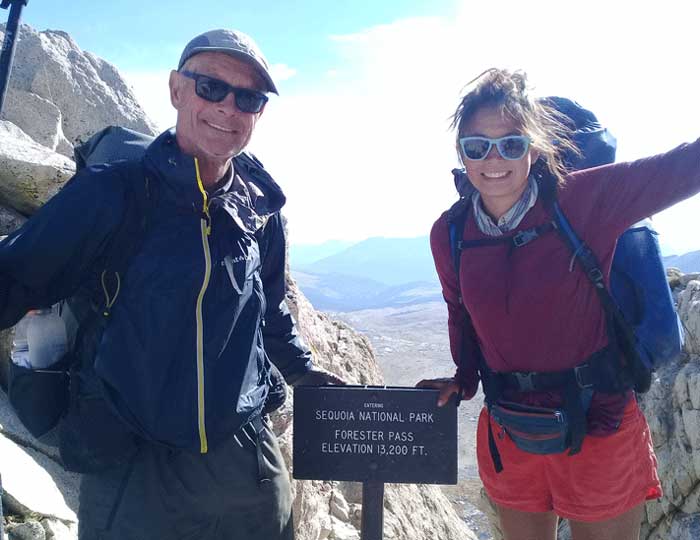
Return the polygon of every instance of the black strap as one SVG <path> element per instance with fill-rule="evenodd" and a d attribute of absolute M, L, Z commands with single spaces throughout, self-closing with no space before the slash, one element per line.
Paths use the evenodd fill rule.
<path fill-rule="evenodd" d="M 472 324 L 470 316 L 464 305 L 461 293 L 461 286 L 459 285 L 461 261 L 461 251 L 458 246 L 462 239 L 465 225 L 468 214 L 469 202 L 467 197 L 462 197 L 448 210 L 447 219 L 451 256 L 458 286 L 458 300 L 464 312 L 466 320 L 465 324 Z M 460 370 L 464 364 L 464 349 L 462 348 L 458 353 L 457 365 Z M 458 380 L 459 387 L 456 405 L 458 406 L 461 402 L 463 391 L 461 377 Z M 463 324 L 462 331 L 462 343 L 464 343 L 464 334 L 466 329 Z M 456 174 L 457 168 L 453 172 L 457 178 Z"/>
<path fill-rule="evenodd" d="M 149 226 L 152 213 L 152 208 L 155 198 L 155 183 L 150 175 L 146 171 L 142 160 L 120 162 L 114 166 L 120 168 L 119 172 L 124 188 L 124 213 L 118 227 L 112 236 L 101 261 L 100 281 L 101 291 L 95 293 L 101 296 L 94 298 L 94 304 L 100 307 L 102 313 L 105 317 L 109 317 L 111 306 L 119 293 L 121 282 L 133 258 L 141 248 L 145 234 Z"/>
<path fill-rule="evenodd" d="M 627 321 L 605 284 L 604 275 L 594 254 L 590 249 L 578 236 L 568 221 L 557 201 L 553 200 L 551 204 L 555 226 L 596 291 L 606 315 L 606 328 L 611 348 L 618 353 L 612 361 L 618 368 L 618 377 L 628 380 L 634 380 L 635 391 L 642 392 L 648 390 L 650 383 L 650 377 L 646 376 L 646 371 L 643 367 L 643 361 L 640 357 L 636 347 L 636 337 L 633 329 Z M 623 364 L 622 358 L 627 359 L 627 365 Z"/>
<path fill-rule="evenodd" d="M 613 347 L 606 347 L 593 354 L 584 362 L 571 369 L 553 372 L 512 372 L 502 373 L 492 372 L 488 375 L 492 381 L 498 381 L 498 393 L 507 390 L 523 392 L 542 392 L 560 390 L 572 382 L 580 389 L 592 389 L 605 393 L 618 393 L 629 389 L 629 381 L 615 377 L 615 362 L 617 353 Z"/>
<path fill-rule="evenodd" d="M 521 248 L 549 232 L 555 230 L 554 224 L 548 221 L 547 223 L 527 229 L 519 231 L 511 235 L 506 235 L 468 241 L 461 240 L 457 242 L 457 248 L 459 251 L 470 248 L 483 247 L 502 244 L 510 244 L 515 248 Z"/>
<path fill-rule="evenodd" d="M 488 442 L 490 454 L 493 462 L 496 473 L 499 473 L 503 471 L 503 467 L 502 460 L 501 456 L 495 441 L 491 424 L 491 419 L 489 414 L 488 423 Z"/>

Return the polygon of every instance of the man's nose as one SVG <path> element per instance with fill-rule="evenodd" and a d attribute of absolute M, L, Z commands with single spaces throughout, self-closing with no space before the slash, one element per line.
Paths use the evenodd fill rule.
<path fill-rule="evenodd" d="M 238 112 L 235 102 L 235 97 L 234 92 L 229 92 L 223 100 L 217 103 L 218 109 L 225 114 L 232 114 Z"/>

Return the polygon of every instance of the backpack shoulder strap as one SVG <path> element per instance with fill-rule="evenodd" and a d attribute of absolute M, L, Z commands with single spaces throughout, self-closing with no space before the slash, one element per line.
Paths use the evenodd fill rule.
<path fill-rule="evenodd" d="M 558 202 L 554 200 L 551 205 L 555 226 L 567 244 L 597 293 L 606 314 L 608 337 L 611 343 L 627 361 L 625 365 L 620 365 L 621 372 L 620 376 L 624 379 L 633 378 L 635 391 L 642 393 L 648 390 L 651 382 L 650 371 L 644 367 L 643 361 L 636 346 L 637 340 L 633 328 L 627 320 L 605 284 L 604 275 L 594 254 L 590 249 L 578 236 L 564 214 Z"/>
<path fill-rule="evenodd" d="M 103 297 L 95 300 L 95 305 L 100 306 L 105 317 L 109 316 L 110 311 L 119 293 L 122 278 L 126 272 L 132 259 L 141 248 L 145 234 L 149 226 L 155 195 L 155 183 L 152 176 L 148 174 L 141 159 L 137 160 L 118 162 L 114 166 L 119 168 L 118 173 L 124 187 L 124 212 L 119 225 L 115 231 L 106 249 L 98 269 Z"/>
<path fill-rule="evenodd" d="M 460 264 L 462 245 L 464 230 L 468 216 L 469 208 L 469 200 L 465 197 L 461 197 L 448 211 L 447 216 L 448 232 L 449 236 L 450 252 L 456 276 L 460 275 Z M 460 295 L 460 304 L 461 302 L 461 293 Z"/>

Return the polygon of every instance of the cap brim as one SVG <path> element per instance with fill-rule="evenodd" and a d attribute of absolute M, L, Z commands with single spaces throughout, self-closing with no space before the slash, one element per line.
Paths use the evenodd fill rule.
<path fill-rule="evenodd" d="M 221 52 L 247 63 L 255 68 L 258 73 L 263 79 L 267 87 L 267 91 L 279 95 L 277 88 L 266 68 L 257 60 L 251 56 L 243 52 L 221 47 L 211 47 L 205 46 L 192 49 L 187 57 L 182 59 L 178 68 L 179 71 L 188 59 L 197 54 L 203 52 Z"/>

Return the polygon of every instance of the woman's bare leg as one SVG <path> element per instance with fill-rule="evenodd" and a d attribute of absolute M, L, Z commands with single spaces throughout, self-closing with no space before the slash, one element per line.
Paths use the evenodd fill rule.
<path fill-rule="evenodd" d="M 556 540 L 556 529 L 558 518 L 553 512 L 525 512 L 511 509 L 496 505 L 498 510 L 504 540 Z"/>
<path fill-rule="evenodd" d="M 644 508 L 644 502 L 623 514 L 614 518 L 608 520 L 592 523 L 583 522 L 570 520 L 570 526 L 573 540 L 638 540 Z"/>

